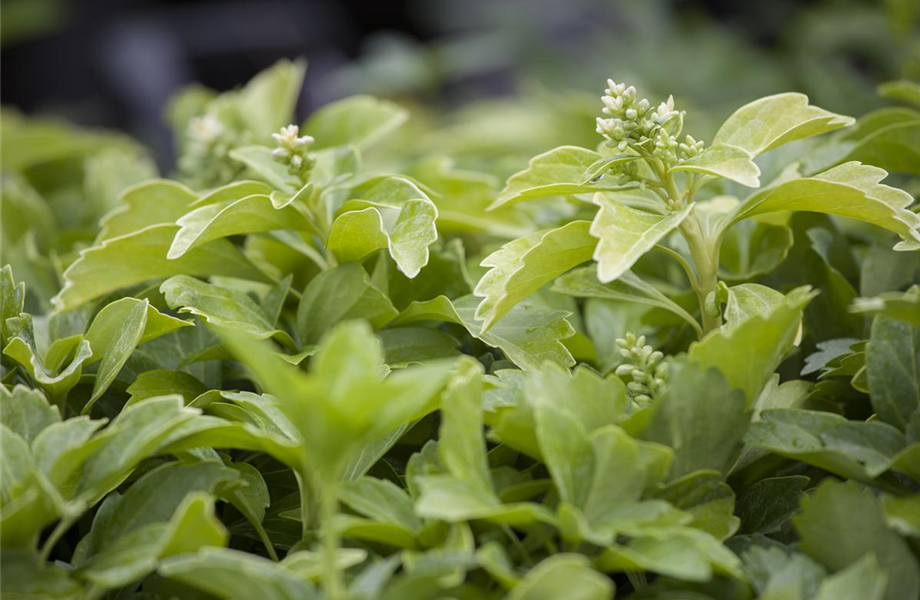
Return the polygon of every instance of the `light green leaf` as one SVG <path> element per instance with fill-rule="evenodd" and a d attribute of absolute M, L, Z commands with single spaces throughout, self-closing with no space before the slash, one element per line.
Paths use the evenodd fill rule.
<path fill-rule="evenodd" d="M 519 302 L 557 276 L 590 259 L 597 243 L 588 233 L 590 223 L 586 221 L 574 221 L 560 228 L 537 232 L 505 244 L 502 248 L 483 259 L 481 266 L 492 268 L 480 279 L 473 293 L 484 298 L 477 308 L 475 318 L 483 321 L 482 332 L 487 331 Z"/>
<path fill-rule="evenodd" d="M 196 554 L 174 556 L 162 562 L 158 570 L 162 576 L 196 588 L 212 595 L 230 600 L 251 600 L 255 598 L 267 600 L 314 600 L 318 598 L 311 585 L 278 563 L 242 551 L 222 548 L 204 548 Z"/>
<path fill-rule="evenodd" d="M 276 208 L 268 195 L 251 195 L 232 202 L 220 203 L 210 203 L 195 209 L 179 218 L 175 223 L 180 226 L 166 256 L 171 260 L 180 258 L 190 250 L 198 247 L 210 241 L 235 235 L 248 234 L 274 230 L 292 230 L 315 231 L 316 227 L 297 204 L 289 204 L 281 208 Z"/>
<path fill-rule="evenodd" d="M 493 488 L 486 452 L 485 441 L 482 436 L 483 424 L 481 404 L 481 397 L 483 369 L 479 363 L 468 358 L 461 361 L 457 373 L 448 384 L 442 396 L 441 407 L 442 418 L 440 427 L 438 448 L 441 464 L 457 479 L 472 487 L 491 493 Z"/>
<path fill-rule="evenodd" d="M 902 321 L 920 329 L 920 286 L 913 286 L 905 292 L 886 292 L 871 298 L 857 298 L 851 308 L 851 312 L 863 314 L 877 314 Z"/>
<path fill-rule="evenodd" d="M 879 500 L 868 490 L 861 489 L 856 483 L 836 483 L 826 479 L 813 496 L 802 501 L 802 513 L 793 519 L 801 538 L 799 547 L 833 571 L 841 571 L 872 552 L 887 576 L 888 584 L 884 598 L 888 600 L 897 600 L 916 597 L 920 592 L 920 569 L 906 542 L 886 526 L 882 516 Z"/>
<path fill-rule="evenodd" d="M 392 102 L 365 95 L 357 95 L 330 104 L 314 112 L 303 126 L 303 131 L 316 139 L 315 147 L 319 149 L 351 144 L 363 148 L 369 147 L 399 127 L 408 119 L 409 113 L 403 108 Z"/>
<path fill-rule="evenodd" d="M 183 185 L 173 181 L 157 179 L 140 183 L 124 190 L 119 198 L 119 205 L 101 219 L 101 231 L 96 240 L 97 244 L 107 240 L 136 232 L 153 225 L 172 224 L 189 210 L 191 204 L 197 200 L 198 196 L 195 192 Z"/>
<path fill-rule="evenodd" d="M 0 346 L 5 347 L 14 333 L 7 319 L 18 317 L 24 311 L 25 291 L 25 282 L 16 283 L 14 279 L 11 266 L 7 263 L 0 272 Z"/>
<path fill-rule="evenodd" d="M 848 162 L 811 177 L 792 179 L 754 194 L 743 201 L 726 220 L 726 226 L 755 215 L 787 210 L 816 212 L 837 215 L 867 222 L 897 233 L 904 240 L 895 246 L 895 250 L 910 250 L 920 248 L 920 217 L 906 208 L 914 201 L 908 192 L 879 183 L 888 175 L 884 170 L 855 162 Z"/>
<path fill-rule="evenodd" d="M 853 118 L 832 113 L 808 104 L 808 97 L 798 93 L 785 93 L 761 98 L 738 109 L 723 123 L 713 140 L 713 144 L 726 144 L 740 147 L 755 156 L 789 142 L 817 135 L 854 124 Z"/>
<path fill-rule="evenodd" d="M 118 333 L 101 355 L 91 397 L 82 410 L 83 414 L 88 414 L 96 400 L 100 398 L 112 383 L 144 335 L 146 325 L 149 302 L 145 299 L 134 306 L 125 316 L 119 327 Z"/>
<path fill-rule="evenodd" d="M 302 342 L 306 344 L 316 344 L 323 335 L 338 323 L 350 319 L 367 319 L 375 328 L 380 328 L 392 320 L 398 313 L 386 295 L 373 284 L 364 269 L 359 264 L 344 264 L 319 274 L 307 286 L 303 292 L 297 313 L 297 328 Z"/>
<path fill-rule="evenodd" d="M 501 349 L 514 363 L 526 370 L 539 369 L 547 361 L 566 366 L 574 366 L 574 360 L 561 341 L 573 335 L 575 331 L 565 319 L 566 312 L 548 309 L 539 305 L 522 303 L 517 305 L 498 323 L 486 333 L 481 333 L 481 323 L 473 317 L 479 301 L 475 296 L 469 295 L 452 301 L 443 295 L 426 302 L 413 302 L 391 323 L 393 327 L 424 321 L 438 321 L 460 324 L 474 337 L 493 347 Z"/>
<path fill-rule="evenodd" d="M 601 207 L 591 225 L 590 234 L 600 240 L 596 247 L 593 258 L 598 262 L 598 280 L 603 283 L 614 281 L 630 269 L 641 256 L 650 250 L 663 238 L 680 225 L 690 212 L 693 205 L 663 216 L 649 213 L 631 208 L 603 194 L 595 194 L 593 201 Z"/>
<path fill-rule="evenodd" d="M 94 318 L 84 337 L 90 343 L 93 354 L 90 363 L 100 359 L 105 352 L 112 346 L 120 332 L 126 317 L 138 305 L 148 301 L 135 298 L 125 297 L 108 304 L 99 311 Z M 143 333 L 137 345 L 139 345 L 152 340 L 181 328 L 195 326 L 192 322 L 179 319 L 162 313 L 153 306 L 147 303 L 145 324 Z"/>
<path fill-rule="evenodd" d="M 587 558 L 578 554 L 559 554 L 544 560 L 531 570 L 523 577 L 505 598 L 505 600 L 555 600 L 563 597 L 569 600 L 610 600 L 614 594 L 614 586 L 610 579 L 593 570 Z"/>
<path fill-rule="evenodd" d="M 881 567 L 873 554 L 867 554 L 864 558 L 860 559 L 841 571 L 825 579 L 820 586 L 814 600 L 884 600 L 888 579 L 885 570 Z"/>
<path fill-rule="evenodd" d="M 258 141 L 269 141 L 270 134 L 277 132 L 280 128 L 293 122 L 294 110 L 301 90 L 306 69 L 306 60 L 280 60 L 271 67 L 256 75 L 239 92 L 232 92 L 235 106 L 249 133 Z"/>
<path fill-rule="evenodd" d="M 716 143 L 694 157 L 687 160 L 672 168 L 671 171 L 685 171 L 704 174 L 728 179 L 749 187 L 755 188 L 760 186 L 759 176 L 761 171 L 753 161 L 753 154 L 744 148 L 726 143 Z"/>
<path fill-rule="evenodd" d="M 185 275 L 177 275 L 164 282 L 160 287 L 170 308 L 181 313 L 189 313 L 198 316 L 214 326 L 232 329 L 262 339 L 273 337 L 292 350 L 298 347 L 286 332 L 274 328 L 257 303 L 244 292 L 225 287 L 219 287 Z"/>
<path fill-rule="evenodd" d="M 920 84 L 910 80 L 902 79 L 883 83 L 878 86 L 878 92 L 880 95 L 914 105 L 920 108 Z"/>
<path fill-rule="evenodd" d="M 56 404 L 61 402 L 72 388 L 79 383 L 84 364 L 93 356 L 90 344 L 79 336 L 73 336 L 56 340 L 47 351 L 44 358 L 40 357 L 31 333 L 31 320 L 28 319 L 27 331 L 20 336 L 12 338 L 3 350 L 3 354 L 10 357 L 21 365 L 32 379 L 49 397 Z M 64 367 L 63 361 L 69 359 L 70 362 Z"/>
<path fill-rule="evenodd" d="M 14 432 L 23 438 L 25 442 L 31 444 L 38 434 L 50 425 L 62 421 L 57 407 L 50 405 L 44 396 L 40 391 L 30 389 L 23 385 L 17 385 L 11 391 L 5 386 L 0 386 L 0 422 Z"/>
<path fill-rule="evenodd" d="M 372 179 L 351 190 L 352 199 L 346 203 L 333 223 L 326 244 L 327 248 L 333 251 L 340 262 L 354 262 L 362 259 L 375 250 L 387 249 L 401 271 L 409 278 L 414 278 L 429 261 L 429 246 L 439 238 L 435 224 L 438 214 L 437 208 L 425 192 L 406 178 L 394 176 L 385 176 Z"/>
<path fill-rule="evenodd" d="M 873 321 L 870 340 L 866 353 L 866 365 L 872 405 L 880 419 L 904 431 L 912 413 L 916 412 L 920 406 L 920 328 L 905 322 L 881 315 Z"/>
<path fill-rule="evenodd" d="M 135 233 L 109 240 L 81 252 L 80 256 L 63 274 L 65 285 L 52 301 L 58 311 L 68 310 L 113 291 L 157 278 L 181 274 L 196 276 L 227 276 L 266 282 L 271 281 L 243 253 L 227 240 L 215 240 L 188 252 L 181 259 L 169 260 L 165 256 L 177 230 L 176 225 L 159 225 L 143 229 Z"/>
<path fill-rule="evenodd" d="M 690 345 L 689 358 L 704 369 L 717 368 L 722 372 L 730 387 L 742 390 L 747 398 L 747 403 L 752 403 L 796 341 L 805 307 L 815 295 L 806 287 L 796 289 L 785 296 L 768 288 L 754 284 L 733 287 L 734 299 L 730 296 L 729 305 L 726 311 L 726 323 L 721 329 L 713 331 L 700 341 Z"/>
<path fill-rule="evenodd" d="M 573 146 L 562 146 L 536 156 L 530 160 L 528 168 L 513 175 L 509 178 L 506 185 L 489 208 L 493 210 L 503 205 L 518 201 L 560 195 L 564 196 L 622 188 L 609 178 L 603 178 L 595 182 L 584 182 L 585 174 L 601 157 L 599 153 Z"/>
<path fill-rule="evenodd" d="M 669 531 L 635 538 L 623 545 L 612 546 L 604 550 L 595 560 L 595 567 L 606 572 L 642 571 L 653 572 L 680 580 L 705 582 L 711 579 L 714 572 L 741 578 L 740 562 L 737 556 L 715 539 L 701 531 L 687 528 L 679 531 Z"/>

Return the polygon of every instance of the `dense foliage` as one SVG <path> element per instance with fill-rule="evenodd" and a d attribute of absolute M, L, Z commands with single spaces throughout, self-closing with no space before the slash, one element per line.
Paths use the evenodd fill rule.
<path fill-rule="evenodd" d="M 321 108 L 299 127 L 290 124 L 305 65 L 283 61 L 233 93 L 190 88 L 169 109 L 181 150 L 177 174 L 162 180 L 141 146 L 121 137 L 3 114 L 3 268 L 0 284 L 2 459 L 0 530 L 3 598 L 474 599 L 901 600 L 920 596 L 920 226 L 911 193 L 882 183 L 887 176 L 908 190 L 920 175 L 920 87 L 904 81 L 885 85 L 882 94 L 904 104 L 853 119 L 812 106 L 801 93 L 772 95 L 741 107 L 705 142 L 683 133 L 685 116 L 672 99 L 652 104 L 629 86 L 609 81 L 595 126 L 563 110 L 545 120 L 547 129 L 582 124 L 587 147 L 562 146 L 536 156 L 500 184 L 522 150 L 490 137 L 489 129 L 418 122 L 397 104 L 360 95 Z"/>

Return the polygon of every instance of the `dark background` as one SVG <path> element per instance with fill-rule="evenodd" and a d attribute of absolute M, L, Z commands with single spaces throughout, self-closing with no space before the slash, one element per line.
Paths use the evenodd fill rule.
<path fill-rule="evenodd" d="M 168 162 L 171 144 L 161 115 L 171 94 L 195 80 L 220 91 L 237 86 L 281 57 L 307 56 L 309 68 L 298 112 L 301 116 L 320 105 L 350 93 L 367 92 L 454 107 L 470 99 L 520 92 L 528 80 L 552 89 L 600 90 L 611 65 L 629 73 L 631 65 L 652 87 L 706 101 L 711 87 L 721 85 L 726 102 L 793 88 L 828 97 L 815 99 L 830 109 L 862 111 L 872 107 L 875 83 L 898 76 L 904 64 L 895 47 L 897 32 L 887 30 L 885 10 L 910 5 L 917 0 L 884 2 L 781 0 L 742 2 L 730 0 L 216 0 L 2 0 L 0 101 L 26 113 L 58 114 L 81 124 L 123 128 L 152 146 L 162 162 Z"/>

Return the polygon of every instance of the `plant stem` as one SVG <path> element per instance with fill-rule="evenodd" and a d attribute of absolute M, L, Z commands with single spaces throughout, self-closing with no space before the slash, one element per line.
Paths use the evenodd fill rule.
<path fill-rule="evenodd" d="M 338 511 L 337 492 L 337 484 L 327 482 L 321 489 L 321 521 L 323 545 L 323 558 L 324 566 L 323 581 L 327 600 L 342 600 L 344 596 L 344 584 L 342 574 L 338 564 L 337 557 L 341 541 L 339 533 L 334 523 Z"/>
<path fill-rule="evenodd" d="M 698 222 L 692 214 L 679 227 L 687 242 L 697 273 L 697 284 L 694 288 L 700 307 L 702 320 L 703 336 L 721 327 L 721 314 L 712 315 L 707 311 L 706 300 L 709 294 L 716 292 L 718 281 L 718 267 L 719 243 L 710 245 L 704 237 Z"/>
<path fill-rule="evenodd" d="M 71 518 L 65 518 L 58 522 L 58 523 L 43 545 L 39 557 L 39 564 L 43 563 L 47 561 L 55 545 L 73 524 L 75 520 Z"/>

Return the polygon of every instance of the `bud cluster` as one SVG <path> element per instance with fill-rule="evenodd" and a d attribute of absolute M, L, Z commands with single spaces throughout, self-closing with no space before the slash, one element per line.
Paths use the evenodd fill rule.
<path fill-rule="evenodd" d="M 213 114 L 206 114 L 190 120 L 186 131 L 184 151 L 179 160 L 179 168 L 193 186 L 205 188 L 224 184 L 234 178 L 240 169 L 239 164 L 229 158 L 229 154 L 236 141 L 236 132 L 226 126 Z"/>
<path fill-rule="evenodd" d="M 668 165 L 677 164 L 697 155 L 703 149 L 703 142 L 694 140 L 691 136 L 685 136 L 683 143 L 678 141 L 683 124 L 684 112 L 675 110 L 673 96 L 669 96 L 668 100 L 655 107 L 646 99 L 638 99 L 636 88 L 608 79 L 605 94 L 602 98 L 604 106 L 602 111 L 606 117 L 598 117 L 596 131 L 607 139 L 609 145 L 615 147 L 620 152 L 624 152 L 630 147 L 643 149 Z"/>
<path fill-rule="evenodd" d="M 646 344 L 645 336 L 636 337 L 633 333 L 627 333 L 625 338 L 617 339 L 616 343 L 620 350 L 620 354 L 631 363 L 621 364 L 615 371 L 617 376 L 630 378 L 626 386 L 634 401 L 641 406 L 646 404 L 659 395 L 667 384 L 669 363 L 665 360 L 662 352 L 653 350 L 652 346 Z"/>
<path fill-rule="evenodd" d="M 271 153 L 278 161 L 287 166 L 290 173 L 305 183 L 308 179 L 316 161 L 315 157 L 309 153 L 309 148 L 315 141 L 313 137 L 308 135 L 299 136 L 299 127 L 293 124 L 281 128 L 280 132 L 272 134 L 277 146 Z"/>

